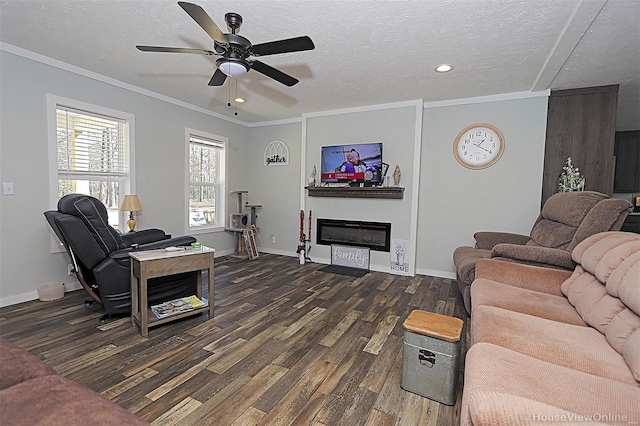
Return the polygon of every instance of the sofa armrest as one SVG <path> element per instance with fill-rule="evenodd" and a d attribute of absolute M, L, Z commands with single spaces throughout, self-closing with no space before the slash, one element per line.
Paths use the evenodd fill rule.
<path fill-rule="evenodd" d="M 159 229 L 152 228 L 143 230 L 129 233 L 125 234 L 122 234 L 122 238 L 125 243 L 130 248 L 132 244 L 136 244 L 141 245 L 171 238 L 171 235 L 166 234 L 165 232 Z"/>
<path fill-rule="evenodd" d="M 526 244 L 526 242 L 530 240 L 529 236 L 525 235 L 501 232 L 493 232 L 481 231 L 474 234 L 476 242 L 475 248 L 490 250 L 496 245 L 502 243 L 506 243 L 522 245 Z"/>
<path fill-rule="evenodd" d="M 47 365 L 36 356 L 0 337 L 0 390 L 8 388 L 36 377 L 55 375 L 57 374 L 55 370 Z"/>
<path fill-rule="evenodd" d="M 536 246 L 526 246 L 511 244 L 498 244 L 492 250 L 491 256 L 494 258 L 506 258 L 526 262 L 533 265 L 547 267 L 552 267 L 566 269 L 573 269 L 576 264 L 573 260 L 570 252 L 560 249 Z"/>
<path fill-rule="evenodd" d="M 534 400 L 514 395 L 485 391 L 473 393 L 469 399 L 468 412 L 471 422 L 474 426 L 512 425 L 519 425 L 542 424 L 546 422 L 560 422 L 565 425 L 580 418 L 580 414 L 570 412 L 557 407 Z M 593 421 L 585 421 L 584 424 L 593 425 L 602 425 L 605 424 Z M 596 417 L 588 414 L 583 418 Z"/>
<path fill-rule="evenodd" d="M 476 278 L 483 278 L 517 287 L 555 295 L 562 296 L 561 287 L 562 283 L 571 276 L 572 271 L 553 269 L 493 259 L 480 259 L 476 265 Z"/>

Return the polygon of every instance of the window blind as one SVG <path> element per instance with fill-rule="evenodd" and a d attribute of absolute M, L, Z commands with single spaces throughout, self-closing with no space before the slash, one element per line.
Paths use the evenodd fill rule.
<path fill-rule="evenodd" d="M 121 120 L 67 107 L 58 106 L 56 110 L 57 126 L 58 170 L 60 178 L 68 178 L 73 179 L 79 176 L 108 177 L 127 177 L 129 166 L 127 134 L 127 123 Z"/>
<path fill-rule="evenodd" d="M 224 144 L 217 141 L 191 136 L 190 137 L 190 142 L 193 144 L 202 145 L 208 147 L 213 147 L 221 149 L 224 148 Z"/>

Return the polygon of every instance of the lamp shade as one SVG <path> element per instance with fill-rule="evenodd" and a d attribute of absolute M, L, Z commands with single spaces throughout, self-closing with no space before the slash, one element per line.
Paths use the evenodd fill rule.
<path fill-rule="evenodd" d="M 125 195 L 121 205 L 120 208 L 121 211 L 141 211 L 142 209 L 140 202 L 137 195 Z"/>

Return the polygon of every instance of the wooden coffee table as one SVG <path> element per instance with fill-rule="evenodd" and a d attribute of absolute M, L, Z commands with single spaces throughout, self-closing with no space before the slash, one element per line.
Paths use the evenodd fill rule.
<path fill-rule="evenodd" d="M 209 318 L 214 317 L 214 249 L 204 246 L 199 249 L 188 247 L 179 251 L 167 251 L 163 249 L 143 251 L 134 251 L 130 253 L 131 261 L 131 271 L 132 325 L 139 324 L 141 336 L 147 336 L 149 328 L 182 318 L 208 311 Z M 189 311 L 159 319 L 153 314 L 148 305 L 148 295 L 147 291 L 148 279 L 181 273 L 197 271 L 197 289 L 196 296 L 202 300 L 202 273 L 204 269 L 208 270 L 208 305 Z"/>

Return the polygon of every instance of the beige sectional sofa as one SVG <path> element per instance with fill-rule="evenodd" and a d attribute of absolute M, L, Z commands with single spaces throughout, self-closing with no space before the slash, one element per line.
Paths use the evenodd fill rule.
<path fill-rule="evenodd" d="M 571 253 L 577 265 L 574 271 L 564 271 L 489 259 L 479 260 L 476 270 L 476 278 L 471 287 L 471 345 L 466 355 L 464 387 L 461 414 L 461 425 L 529 424 L 549 422 L 623 424 L 640 424 L 640 235 L 626 232 L 603 232 L 585 239 Z"/>

